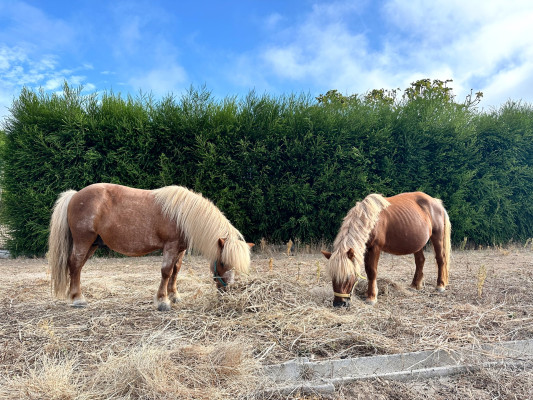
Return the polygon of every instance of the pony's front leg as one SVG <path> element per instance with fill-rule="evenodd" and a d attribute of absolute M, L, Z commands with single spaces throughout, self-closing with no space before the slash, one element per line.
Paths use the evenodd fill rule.
<path fill-rule="evenodd" d="M 177 276 L 181 268 L 184 255 L 186 251 L 182 251 L 178 256 L 178 260 L 174 265 L 172 273 L 168 282 L 167 291 L 169 300 L 173 303 L 177 303 L 180 299 L 179 295 L 177 291 Z"/>
<path fill-rule="evenodd" d="M 162 276 L 159 288 L 156 297 L 157 307 L 159 311 L 167 311 L 171 309 L 170 302 L 167 293 L 168 286 L 170 278 L 178 260 L 180 252 L 176 251 L 170 246 L 166 246 L 163 250 L 163 261 L 161 271 L 161 276 Z"/>
<path fill-rule="evenodd" d="M 377 267 L 380 255 L 380 250 L 373 247 L 367 249 L 365 256 L 365 269 L 368 281 L 368 286 L 367 291 L 366 298 L 365 302 L 370 305 L 375 305 L 377 301 L 378 290 L 377 283 Z"/>
<path fill-rule="evenodd" d="M 422 288 L 423 274 L 423 269 L 425 261 L 425 255 L 424 257 L 423 247 L 422 249 L 415 253 L 414 252 L 415 262 L 416 268 L 412 283 L 411 283 L 410 287 L 414 289 L 419 290 Z"/>

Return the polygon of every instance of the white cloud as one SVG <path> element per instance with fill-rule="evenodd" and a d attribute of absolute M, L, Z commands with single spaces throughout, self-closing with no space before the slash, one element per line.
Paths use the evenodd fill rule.
<path fill-rule="evenodd" d="M 531 90 L 533 87 L 533 62 L 529 62 L 511 69 L 501 71 L 492 77 L 491 81 L 483 88 L 484 94 L 484 98 L 483 102 L 492 106 L 497 106 L 508 100 L 518 101 L 522 100 L 533 105 L 533 100 Z"/>
<path fill-rule="evenodd" d="M 94 90 L 95 86 L 89 82 L 86 81 L 86 77 L 77 73 L 83 71 L 86 66 L 82 66 L 74 70 L 61 69 L 57 69 L 59 62 L 56 56 L 47 54 L 32 58 L 31 53 L 24 49 L 19 47 L 10 48 L 4 45 L 0 45 L 0 126 L 3 119 L 8 115 L 8 109 L 23 87 L 27 87 L 36 89 L 40 87 L 47 91 L 54 92 L 61 92 L 62 86 L 65 81 L 72 85 L 83 85 L 85 91 Z"/>
<path fill-rule="evenodd" d="M 249 70 L 250 76 L 269 75 L 282 80 L 311 85 L 316 90 L 338 89 L 344 92 L 363 93 L 374 88 L 405 88 L 417 78 L 454 79 L 452 86 L 459 101 L 473 89 L 485 92 L 484 104 L 497 105 L 516 95 L 533 100 L 532 94 L 522 90 L 531 75 L 533 52 L 533 2 L 521 0 L 511 3 L 505 1 L 423 0 L 391 0 L 381 7 L 382 35 L 370 36 L 365 23 L 360 23 L 360 12 L 365 2 L 336 2 L 325 5 L 315 5 L 299 24 L 285 27 L 269 45 L 264 46 L 259 57 L 260 63 L 248 63 L 258 71 Z M 284 20 L 270 16 L 265 23 L 267 27 L 276 22 L 278 31 Z"/>
<path fill-rule="evenodd" d="M 35 89 L 40 88 L 52 92 L 60 91 L 65 80 L 74 86 L 83 84 L 86 89 L 91 85 L 81 73 L 94 68 L 87 62 L 69 69 L 59 67 L 64 54 L 72 50 L 77 52 L 79 44 L 79 30 L 77 25 L 68 22 L 48 15 L 41 10 L 25 2 L 9 2 L 0 6 L 2 13 L 1 17 L 2 25 L 0 32 L 0 125 L 8 113 L 8 109 L 23 87 L 27 87 Z"/>
<path fill-rule="evenodd" d="M 170 64 L 166 66 L 153 69 L 141 75 L 137 75 L 129 80 L 128 83 L 131 87 L 142 90 L 144 92 L 150 92 L 158 96 L 164 96 L 173 93 L 180 92 L 188 82 L 187 74 L 183 67 L 177 64 Z"/>
<path fill-rule="evenodd" d="M 265 23 L 267 29 L 271 29 L 272 30 L 277 28 L 279 23 L 283 20 L 283 16 L 282 16 L 278 13 L 273 13 L 266 18 Z"/>
<path fill-rule="evenodd" d="M 308 80 L 325 83 L 346 85 L 353 86 L 347 80 L 355 81 L 360 76 L 361 72 L 369 62 L 369 50 L 366 36 L 359 34 L 351 34 L 347 26 L 336 20 L 332 22 L 324 20 L 323 8 L 316 7 L 314 12 L 304 24 L 294 29 L 290 34 L 294 37 L 293 41 L 286 45 L 273 45 L 265 49 L 262 57 L 268 67 L 281 78 L 290 79 L 302 82 Z M 328 14 L 333 14 L 332 8 L 328 7 Z"/>
<path fill-rule="evenodd" d="M 452 86 L 459 97 L 465 97 L 471 89 L 484 91 L 485 96 L 482 104 L 498 105 L 510 98 L 531 98 L 531 94 L 518 89 L 521 81 L 523 86 L 529 76 L 523 71 L 531 71 L 531 63 L 533 52 L 533 3 L 521 1 L 510 3 L 502 1 L 445 1 L 423 2 L 419 1 L 405 2 L 394 1 L 388 4 L 387 10 L 392 22 L 400 29 L 407 26 L 411 29 L 412 37 L 420 40 L 421 47 L 420 51 L 407 51 L 406 55 L 415 61 L 414 67 L 422 71 L 432 71 L 432 67 L 438 64 L 448 67 L 450 75 L 446 76 L 426 75 L 429 77 L 454 79 Z M 406 45 L 412 45 L 411 40 Z"/>
<path fill-rule="evenodd" d="M 52 78 L 45 82 L 44 89 L 48 91 L 51 91 L 56 90 L 60 88 L 62 84 L 62 82 L 60 78 Z"/>

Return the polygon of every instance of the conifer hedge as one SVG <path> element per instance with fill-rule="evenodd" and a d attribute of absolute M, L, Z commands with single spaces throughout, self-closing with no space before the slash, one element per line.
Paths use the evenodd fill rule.
<path fill-rule="evenodd" d="M 24 89 L 14 102 L 2 133 L 1 148 L 2 189 L 0 222 L 10 230 L 9 250 L 15 255 L 41 255 L 45 253 L 51 209 L 59 193 L 67 189 L 80 189 L 94 182 L 109 182 L 149 189 L 172 184 L 182 185 L 202 193 L 216 204 L 249 241 L 285 242 L 290 239 L 305 242 L 332 241 L 345 214 L 356 202 L 373 192 L 391 195 L 402 192 L 420 190 L 443 200 L 452 221 L 453 239 L 456 243 L 467 237 L 471 243 L 492 244 L 520 241 L 533 237 L 533 108 L 529 105 L 510 101 L 497 110 L 479 111 L 469 103 L 459 104 L 441 87 L 431 85 L 423 91 L 407 92 L 399 99 L 382 96 L 341 96 L 335 90 L 317 99 L 305 95 L 271 96 L 251 92 L 244 98 L 229 97 L 216 101 L 206 89 L 191 89 L 180 98 L 169 97 L 156 101 L 148 96 L 126 97 L 113 93 L 82 95 L 80 90 L 65 85 L 62 95 Z"/>

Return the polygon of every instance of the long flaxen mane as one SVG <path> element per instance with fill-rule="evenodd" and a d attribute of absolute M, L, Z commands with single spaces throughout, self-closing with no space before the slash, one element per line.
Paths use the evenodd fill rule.
<path fill-rule="evenodd" d="M 212 261 L 217 259 L 218 253 L 218 238 L 226 239 L 221 256 L 221 261 L 234 269 L 236 273 L 247 273 L 250 265 L 250 249 L 243 236 L 229 221 L 223 214 L 212 202 L 201 195 L 181 186 L 168 186 L 153 190 L 157 203 L 161 206 L 165 215 L 172 220 L 175 220 L 179 230 L 183 233 L 187 241 L 189 249 L 197 251 Z"/>
<path fill-rule="evenodd" d="M 370 194 L 364 199 L 356 204 L 347 214 L 344 219 L 340 229 L 334 242 L 334 249 L 329 261 L 329 270 L 332 280 L 342 282 L 350 276 L 359 276 L 361 267 L 364 263 L 364 256 L 366 249 L 366 244 L 369 238 L 370 234 L 377 222 L 380 214 L 383 209 L 387 208 L 390 204 L 384 197 L 378 194 Z M 349 260 L 347 253 L 352 248 L 354 252 L 354 260 Z"/>

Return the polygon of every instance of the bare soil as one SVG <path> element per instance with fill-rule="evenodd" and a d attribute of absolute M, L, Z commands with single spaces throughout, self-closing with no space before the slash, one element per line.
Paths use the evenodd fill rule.
<path fill-rule="evenodd" d="M 92 258 L 82 271 L 82 287 L 89 306 L 82 309 L 72 308 L 66 301 L 52 298 L 46 259 L 0 259 L 0 398 L 46 398 L 69 399 L 263 398 L 266 383 L 261 374 L 261 366 L 304 356 L 315 360 L 387 354 L 443 348 L 452 352 L 463 347 L 503 341 L 533 338 L 533 250 L 521 248 L 454 251 L 449 286 L 443 294 L 435 290 L 436 268 L 431 249 L 426 253 L 425 286 L 419 291 L 408 290 L 415 269 L 413 256 L 400 257 L 383 254 L 378 267 L 378 304 L 373 307 L 363 304 L 366 281 L 359 281 L 350 309 L 333 309 L 332 291 L 326 268 L 326 260 L 318 252 L 287 255 L 267 248 L 253 255 L 251 271 L 226 294 L 218 294 L 210 275 L 207 261 L 199 256 L 186 256 L 177 282 L 182 299 L 168 312 L 157 312 L 153 299 L 159 283 L 161 257 L 123 258 Z M 532 398 L 533 374 L 531 364 L 524 366 L 506 365 L 460 376 L 405 383 L 371 380 L 341 387 L 330 398 L 459 399 Z M 321 398 L 319 394 L 311 396 L 296 393 L 287 398 Z"/>

